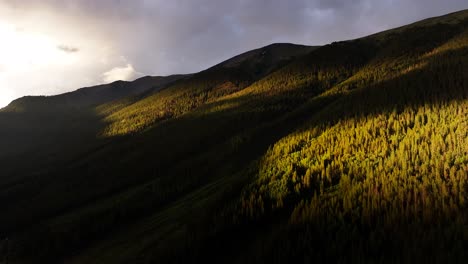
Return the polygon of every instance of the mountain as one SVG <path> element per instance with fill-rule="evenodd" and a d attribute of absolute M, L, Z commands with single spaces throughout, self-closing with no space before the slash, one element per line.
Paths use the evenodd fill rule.
<path fill-rule="evenodd" d="M 276 44 L 242 54 L 198 73 L 176 77 L 158 86 L 159 79 L 151 79 L 151 85 L 119 82 L 100 88 L 89 88 L 60 96 L 21 99 L 0 112 L 0 148 L 9 150 L 0 155 L 0 181 L 0 233 L 4 238 L 0 244 L 0 257 L 20 263 L 179 263 L 207 261 L 228 263 L 355 262 L 412 262 L 463 263 L 466 259 L 468 215 L 468 73 L 468 9 L 353 40 L 341 41 L 318 47 Z"/>
<path fill-rule="evenodd" d="M 114 101 L 125 97 L 136 96 L 146 93 L 155 92 L 176 81 L 187 76 L 181 75 L 175 75 L 164 77 L 153 77 L 149 76 L 143 77 L 131 82 L 123 81 L 117 81 L 107 84 L 90 87 L 82 88 L 72 92 L 54 96 L 26 96 L 13 101 L 1 111 L 8 112 L 41 111 L 52 110 L 47 108 L 71 107 L 74 108 L 84 108 L 98 105 Z"/>

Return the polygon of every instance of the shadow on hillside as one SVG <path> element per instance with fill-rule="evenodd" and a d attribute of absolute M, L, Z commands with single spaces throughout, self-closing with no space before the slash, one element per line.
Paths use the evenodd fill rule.
<path fill-rule="evenodd" d="M 2 152 L 0 156 L 0 166 L 2 170 L 0 181 L 0 197 L 1 211 L 6 212 L 0 216 L 1 233 L 7 233 L 24 224 L 30 225 L 41 218 L 36 214 L 47 215 L 47 210 L 42 212 L 43 206 L 36 203 L 49 190 L 49 186 L 65 183 L 61 188 L 60 193 L 71 191 L 66 183 L 68 179 L 70 168 L 70 162 L 81 158 L 101 147 L 109 141 L 96 139 L 96 132 L 102 129 L 105 125 L 92 109 L 80 110 L 68 108 L 63 108 L 50 111 L 0 112 L 0 148 Z M 69 174 L 75 176 L 75 172 Z"/>
<path fill-rule="evenodd" d="M 11 166 L 13 161 L 19 163 L 12 172 L 14 174 L 33 174 L 39 172 L 33 169 L 36 163 L 45 162 L 56 162 L 53 160 L 64 160 L 85 150 L 96 142 L 96 132 L 103 128 L 106 124 L 91 110 L 77 110 L 65 108 L 47 112 L 36 111 L 26 112 L 0 112 L 0 147 L 3 151 L 0 154 L 0 163 Z M 7 180 L 4 178 L 11 177 L 8 173 L 4 173 L 2 181 Z M 52 165 L 40 164 L 43 167 Z M 10 166 L 1 166 L 7 168 Z M 0 186 L 4 183 L 0 182 Z"/>
<path fill-rule="evenodd" d="M 404 74 L 398 75 L 384 81 L 371 84 L 364 88 L 353 90 L 343 95 L 335 102 L 324 110 L 328 111 L 320 113 L 315 117 L 311 123 L 313 125 L 318 125 L 325 119 L 327 123 L 332 124 L 339 120 L 343 120 L 349 118 L 358 118 L 373 114 L 385 113 L 394 111 L 401 112 L 408 107 L 415 109 L 427 105 L 434 105 L 449 104 L 453 102 L 465 100 L 468 98 L 468 76 L 465 70 L 467 66 L 466 61 L 468 54 L 468 47 L 464 47 L 454 50 L 450 50 L 442 52 L 430 57 L 426 57 L 422 63 L 422 67 L 416 68 Z M 455 67 L 450 67 L 451 64 L 455 64 Z"/>
<path fill-rule="evenodd" d="M 437 103 L 464 100 L 468 97 L 467 90 L 466 64 L 467 48 L 462 48 L 434 55 L 426 60 L 424 66 L 391 79 L 343 94 L 316 96 L 321 92 L 313 87 L 264 95 L 245 95 L 207 104 L 179 117 L 156 124 L 140 134 L 106 139 L 96 139 L 95 134 L 107 125 L 93 113 L 87 113 L 85 118 L 70 122 L 69 117 L 55 120 L 52 127 L 62 127 L 66 123 L 65 130 L 58 129 L 55 134 L 40 130 L 46 122 L 33 116 L 29 119 L 40 131 L 32 138 L 27 138 L 29 125 L 24 127 L 25 134 L 8 136 L 17 136 L 16 142 L 34 142 L 44 140 L 40 151 L 30 156 L 16 156 L 13 160 L 1 159 L 0 162 L 17 162 L 18 173 L 31 170 L 23 165 L 25 161 L 32 162 L 30 167 L 42 167 L 40 171 L 30 174 L 31 178 L 13 185 L 2 185 L 0 192 L 0 204 L 7 204 L 0 220 L 0 230 L 9 233 L 26 230 L 25 237 L 29 236 L 30 243 L 23 253 L 52 257 L 81 249 L 92 241 L 101 240 L 116 230 L 132 224 L 197 189 L 221 178 L 243 172 L 271 146 L 283 137 L 316 125 L 331 124 L 341 119 Z M 239 190 L 252 179 L 242 179 L 237 186 L 222 186 L 214 192 L 226 192 L 230 199 L 236 199 Z M 225 201 L 213 201 L 211 205 L 192 217 L 205 219 Z M 452 63 L 454 58 L 460 58 L 455 67 L 445 70 L 443 62 Z M 43 168 L 41 158 L 45 155 L 56 155 Z M 29 228 L 40 222 L 45 222 L 31 233 Z M 71 135 L 77 129 L 84 129 L 77 138 Z M 181 226 L 190 223 L 192 219 L 180 219 Z M 427 52 L 435 47 L 427 47 Z M 84 134 L 87 140 L 81 141 Z"/>

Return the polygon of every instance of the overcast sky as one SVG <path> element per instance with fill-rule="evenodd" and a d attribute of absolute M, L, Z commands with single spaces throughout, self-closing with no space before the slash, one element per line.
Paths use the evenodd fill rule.
<path fill-rule="evenodd" d="M 26 95 L 47 95 L 61 93 L 82 87 L 109 82 L 119 79 L 131 80 L 144 75 L 165 75 L 179 73 L 197 72 L 242 52 L 277 42 L 288 42 L 312 45 L 326 44 L 333 41 L 355 38 L 430 17 L 468 8 L 467 0 L 257 0 L 0 0 L 0 108 L 14 99 Z"/>

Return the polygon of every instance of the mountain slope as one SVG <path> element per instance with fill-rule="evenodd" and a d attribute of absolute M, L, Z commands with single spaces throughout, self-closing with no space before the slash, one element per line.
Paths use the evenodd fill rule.
<path fill-rule="evenodd" d="M 466 259 L 468 179 L 467 119 L 468 85 L 468 12 L 466 10 L 360 39 L 333 43 L 313 50 L 291 51 L 295 58 L 281 59 L 283 51 L 268 51 L 274 58 L 262 60 L 265 49 L 248 53 L 174 83 L 159 91 L 126 103 L 118 102 L 114 112 L 112 103 L 96 107 L 101 125 L 94 132 L 100 136 L 89 151 L 78 155 L 73 150 L 69 157 L 35 173 L 33 178 L 0 186 L 0 201 L 4 204 L 0 221 L 1 231 L 13 241 L 8 247 L 0 245 L 1 254 L 26 262 L 115 263 L 185 262 L 210 261 L 239 263 L 252 262 L 421 262 L 462 263 Z"/>
<path fill-rule="evenodd" d="M 402 67 L 390 76 L 377 75 L 372 84 L 348 93 L 314 117 L 305 128 L 275 143 L 262 159 L 254 182 L 245 192 L 239 203 L 240 214 L 248 218 L 264 217 L 279 210 L 286 214 L 290 226 L 267 252 L 272 255 L 281 248 L 284 255 L 275 256 L 285 262 L 292 255 L 305 255 L 312 247 L 322 254 L 319 259 L 333 261 L 343 261 L 356 258 L 361 254 L 368 254 L 368 261 L 385 261 L 407 259 L 406 261 L 462 262 L 465 256 L 462 249 L 466 247 L 467 199 L 468 141 L 466 113 L 468 94 L 468 77 L 466 73 L 468 53 L 468 32 L 465 25 L 464 31 L 433 49 L 410 55 L 403 50 L 405 62 L 399 60 Z M 285 250 L 283 240 L 297 247 Z M 370 71 L 378 72 L 379 68 L 373 67 Z M 322 245 L 334 245 L 334 250 Z"/>
<path fill-rule="evenodd" d="M 306 54 L 317 47 L 312 47 L 289 44 L 275 44 L 242 54 L 199 73 L 195 74 L 190 78 L 177 82 L 160 92 L 152 95 L 109 115 L 105 120 L 110 123 L 104 135 L 112 136 L 138 132 L 158 122 L 177 117 L 202 105 L 213 101 L 220 97 L 231 94 L 243 89 L 264 76 L 280 68 L 298 56 Z"/>
<path fill-rule="evenodd" d="M 236 82 L 253 80 L 254 72 L 239 67 L 232 71 L 212 69 L 179 80 L 158 92 L 145 94 L 139 98 L 125 98 L 101 105 L 94 109 L 90 108 L 78 109 L 68 106 L 62 111 L 49 111 L 63 105 L 46 104 L 49 98 L 33 98 L 39 103 L 29 105 L 25 108 L 32 109 L 37 106 L 51 105 L 46 111 L 4 111 L 0 117 L 4 123 L 2 132 L 6 135 L 2 143 L 12 147 L 13 154 L 6 152 L 0 162 L 4 169 L 4 175 L 1 180 L 6 200 L 15 200 L 16 204 L 4 207 L 13 210 L 2 217 L 6 230 L 12 225 L 18 228 L 32 221 L 36 221 L 34 217 L 49 217 L 57 212 L 85 204 L 95 199 L 116 191 L 131 187 L 131 185 L 146 180 L 154 174 L 153 161 L 157 160 L 168 165 L 186 155 L 187 148 L 180 144 L 178 149 L 166 153 L 159 150 L 171 148 L 171 141 L 183 139 L 189 142 L 194 139 L 184 136 L 185 127 L 194 127 L 193 121 L 170 123 L 154 133 L 161 133 L 165 135 L 154 142 L 153 136 L 145 136 L 130 138 L 95 137 L 102 134 L 107 123 L 105 115 L 114 113 L 120 109 L 137 106 L 156 97 L 164 99 L 166 95 L 182 102 L 186 102 L 191 100 L 186 91 L 196 93 L 204 89 L 212 89 L 214 83 L 226 82 L 227 77 Z M 282 67 L 278 64 L 282 59 L 264 63 L 271 68 Z M 34 190 L 37 195 L 33 201 L 23 194 Z M 306 53 L 311 49 L 304 46 L 297 46 L 300 51 L 295 53 Z M 179 104 L 175 110 L 182 114 L 186 106 Z M 268 52 L 282 46 L 282 44 L 265 48 Z M 128 177 L 132 168 L 137 170 L 133 172 L 137 177 Z M 150 153 L 154 152 L 154 146 L 159 151 L 154 158 Z M 195 136 L 204 137 L 204 130 Z M 115 157 L 119 157 L 119 164 L 115 164 Z M 37 190 L 37 185 L 42 186 L 42 190 Z M 180 136 L 169 137 L 173 134 L 180 134 Z M 67 96 L 57 96 L 58 100 Z M 23 160 L 29 160 L 28 164 L 24 164 Z M 282 56 L 287 56 L 287 53 L 281 52 Z M 34 133 L 27 132 L 34 128 Z M 25 143 L 25 148 L 18 148 Z M 108 180 L 113 184 L 105 184 Z M 226 89 L 227 94 L 232 89 Z M 96 173 L 102 176 L 96 178 Z M 15 211 L 22 207 L 21 211 Z"/>
<path fill-rule="evenodd" d="M 113 83 L 80 89 L 75 91 L 55 96 L 28 96 L 15 100 L 6 107 L 0 110 L 0 150 L 0 164 L 10 164 L 10 166 L 3 166 L 3 177 L 0 182 L 21 178 L 26 175 L 52 164 L 58 160 L 65 161 L 80 153 L 88 151 L 96 146 L 96 133 L 103 128 L 104 124 L 96 113 L 95 106 L 105 103 L 111 103 L 118 108 L 117 103 L 123 101 L 127 104 L 155 92 L 180 79 L 188 77 L 190 75 L 175 75 L 166 77 L 144 77 L 131 82 L 118 81 Z M 28 160 L 28 164 L 23 164 L 22 160 Z"/>

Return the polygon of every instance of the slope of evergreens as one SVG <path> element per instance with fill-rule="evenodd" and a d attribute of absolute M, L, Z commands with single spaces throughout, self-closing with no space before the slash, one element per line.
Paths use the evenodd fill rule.
<path fill-rule="evenodd" d="M 260 78 L 276 70 L 296 57 L 312 51 L 315 47 L 302 46 L 289 44 L 275 44 L 240 55 L 209 69 L 196 74 L 190 78 L 178 82 L 160 92 L 147 97 L 107 116 L 105 120 L 110 123 L 104 132 L 104 136 L 112 136 L 138 132 L 158 122 L 177 117 L 194 109 L 206 103 L 210 103 L 220 97 L 231 94 L 243 89 Z"/>
<path fill-rule="evenodd" d="M 462 262 L 466 257 L 468 216 L 467 212 L 468 184 L 467 100 L 468 96 L 468 33 L 465 23 L 457 33 L 450 33 L 438 43 L 428 43 L 426 31 L 419 29 L 410 29 L 411 35 L 405 43 L 424 42 L 426 47 L 414 46 L 384 47 L 381 55 L 346 82 L 357 83 L 355 90 L 343 92 L 343 96 L 314 116 L 307 127 L 286 137 L 274 144 L 260 161 L 256 179 L 243 193 L 239 208 L 240 217 L 261 218 L 279 211 L 286 214 L 290 227 L 283 236 L 284 241 L 276 241 L 265 257 L 285 261 L 296 255 L 300 259 L 313 258 L 314 251 L 322 261 L 362 261 L 364 256 L 376 262 L 413 261 L 448 262 Z"/>
<path fill-rule="evenodd" d="M 61 145 L 60 140 L 76 139 L 76 145 L 54 151 L 58 157 L 51 157 L 45 146 L 35 145 L 43 157 L 23 168 L 21 152 L 0 158 L 8 178 L 0 180 L 0 233 L 5 237 L 0 244 L 0 256 L 22 262 L 119 263 L 201 262 L 264 263 L 356 262 L 377 263 L 414 262 L 462 263 L 466 260 L 468 244 L 468 71 L 468 11 L 462 11 L 360 39 L 333 43 L 316 49 L 297 46 L 271 46 L 241 55 L 207 70 L 176 81 L 161 90 L 121 99 L 79 112 L 68 111 L 79 120 L 96 120 L 62 138 L 62 130 L 54 129 L 54 144 Z M 23 122 L 24 128 L 35 127 L 20 112 L 0 113 L 0 118 L 9 129 L 0 131 L 8 135 Z"/>

